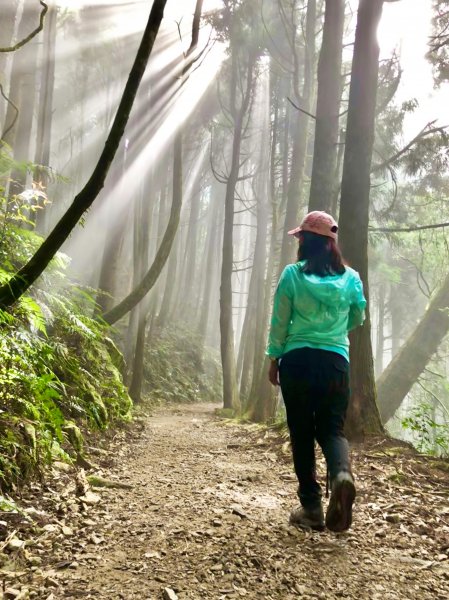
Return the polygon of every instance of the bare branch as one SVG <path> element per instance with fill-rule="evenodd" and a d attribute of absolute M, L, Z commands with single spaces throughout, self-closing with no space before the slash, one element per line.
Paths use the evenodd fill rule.
<path fill-rule="evenodd" d="M 411 226 L 406 228 L 396 227 L 369 227 L 369 231 L 372 232 L 395 233 L 407 233 L 425 230 L 442 228 L 449 227 L 449 222 L 442 223 L 432 224 L 420 226 Z"/>
<path fill-rule="evenodd" d="M 288 96 L 287 98 L 288 102 L 296 109 L 301 112 L 316 120 L 316 116 L 295 104 Z"/>
<path fill-rule="evenodd" d="M 38 34 L 43 29 L 45 16 L 48 11 L 48 5 L 42 0 L 40 0 L 40 4 L 43 8 L 40 15 L 40 19 L 38 27 L 22 40 L 13 46 L 4 48 L 0 48 L 0 53 L 6 53 L 13 52 L 20 49 Z"/>
<path fill-rule="evenodd" d="M 2 141 L 11 130 L 14 126 L 16 122 L 19 115 L 19 110 L 17 106 L 5 95 L 4 90 L 2 84 L 0 84 L 0 91 L 1 95 L 6 101 L 8 103 L 12 106 L 16 113 L 15 116 L 12 121 L 8 128 L 2 133 L 1 137 Z"/>

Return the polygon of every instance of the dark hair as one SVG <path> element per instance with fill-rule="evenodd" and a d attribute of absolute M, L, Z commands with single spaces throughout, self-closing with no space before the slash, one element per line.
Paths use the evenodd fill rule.
<path fill-rule="evenodd" d="M 345 270 L 344 260 L 336 241 L 332 238 L 307 231 L 300 231 L 299 236 L 298 261 L 306 261 L 301 270 L 307 274 L 314 274 L 323 277 L 327 275 L 343 274 Z"/>

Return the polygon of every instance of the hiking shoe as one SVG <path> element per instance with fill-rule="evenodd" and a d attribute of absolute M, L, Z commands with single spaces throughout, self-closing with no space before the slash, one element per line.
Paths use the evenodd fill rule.
<path fill-rule="evenodd" d="M 320 506 L 312 509 L 308 509 L 301 507 L 299 507 L 293 510 L 290 515 L 289 522 L 291 525 L 295 525 L 302 528 L 309 528 L 314 530 L 321 531 L 325 529 L 324 512 L 320 503 Z"/>
<path fill-rule="evenodd" d="M 347 530 L 351 526 L 352 520 L 352 506 L 356 495 L 356 491 L 353 477 L 349 471 L 341 471 L 336 476 L 332 484 L 331 496 L 326 515 L 326 525 L 328 529 L 334 532 L 341 532 Z"/>

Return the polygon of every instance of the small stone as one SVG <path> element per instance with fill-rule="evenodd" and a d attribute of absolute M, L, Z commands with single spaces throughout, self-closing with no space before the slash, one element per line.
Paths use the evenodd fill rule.
<path fill-rule="evenodd" d="M 166 587 L 168 588 L 164 588 L 163 593 L 163 599 L 166 600 L 178 600 L 178 596 L 177 595 L 173 589 Z"/>
<path fill-rule="evenodd" d="M 397 514 L 387 514 L 385 518 L 386 521 L 393 524 L 398 524 L 401 520 L 400 516 Z"/>
<path fill-rule="evenodd" d="M 80 497 L 80 501 L 88 505 L 94 505 L 99 503 L 101 499 L 101 497 L 97 494 L 93 492 L 88 491 L 86 494 Z"/>

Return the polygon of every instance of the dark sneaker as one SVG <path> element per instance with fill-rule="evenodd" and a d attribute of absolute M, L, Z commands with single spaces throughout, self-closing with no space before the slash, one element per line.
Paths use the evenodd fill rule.
<path fill-rule="evenodd" d="M 356 491 L 353 477 L 349 471 L 341 471 L 335 478 L 332 484 L 331 496 L 326 515 L 326 525 L 328 529 L 334 532 L 341 532 L 347 530 L 351 526 L 352 520 L 352 506 L 356 495 Z"/>
<path fill-rule="evenodd" d="M 321 504 L 319 507 L 312 509 L 308 509 L 301 507 L 292 510 L 289 520 L 290 524 L 303 528 L 309 528 L 314 530 L 321 531 L 325 528 L 324 514 Z"/>

